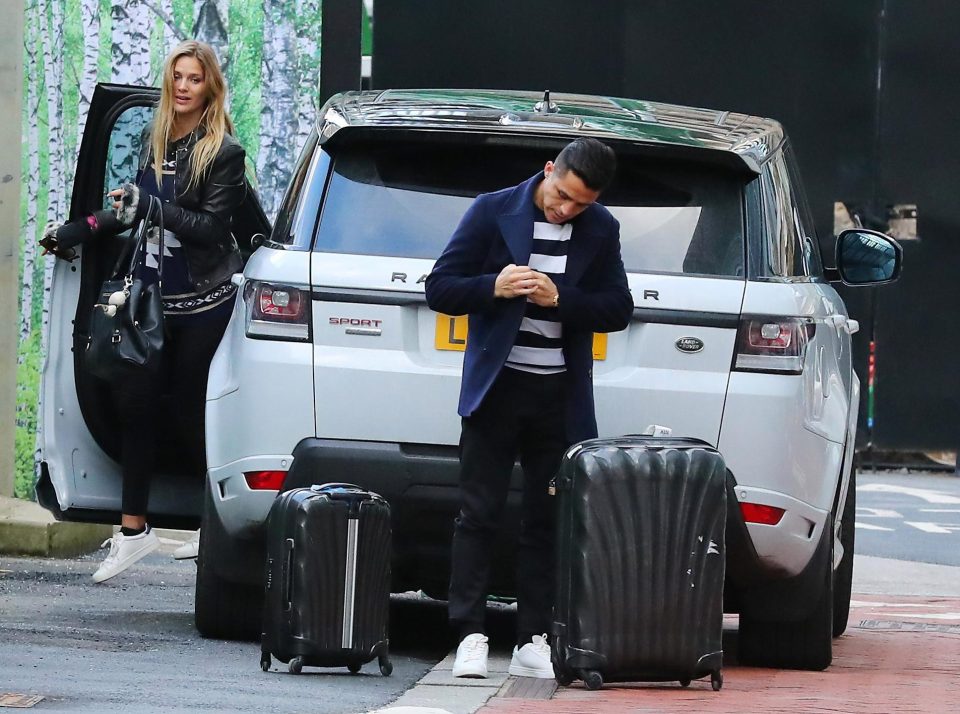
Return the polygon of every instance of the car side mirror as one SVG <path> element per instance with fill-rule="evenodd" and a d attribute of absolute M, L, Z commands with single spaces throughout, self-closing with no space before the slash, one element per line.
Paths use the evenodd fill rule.
<path fill-rule="evenodd" d="M 902 248 L 896 240 L 878 231 L 857 228 L 842 231 L 837 237 L 836 250 L 836 274 L 844 284 L 852 286 L 880 285 L 892 282 L 899 278 L 902 266 Z"/>

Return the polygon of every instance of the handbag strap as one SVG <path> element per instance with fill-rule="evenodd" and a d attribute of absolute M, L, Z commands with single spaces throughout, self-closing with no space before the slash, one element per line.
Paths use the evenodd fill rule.
<path fill-rule="evenodd" d="M 159 232 L 158 282 L 162 284 L 163 262 L 165 247 L 165 236 L 162 207 L 160 200 L 153 195 L 149 195 L 148 210 L 145 218 L 141 220 L 136 229 L 136 236 L 133 250 L 124 275 L 132 280 L 136 267 L 141 259 L 141 255 L 145 258 L 151 219 L 157 227 Z M 119 276 L 124 257 L 127 253 L 123 252 L 118 258 L 113 270 L 113 275 Z"/>

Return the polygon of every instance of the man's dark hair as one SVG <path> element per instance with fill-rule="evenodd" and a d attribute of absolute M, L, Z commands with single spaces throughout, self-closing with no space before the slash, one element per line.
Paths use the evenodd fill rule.
<path fill-rule="evenodd" d="M 616 157 L 614 152 L 609 146 L 594 138 L 578 138 L 570 143 L 561 150 L 555 161 L 556 170 L 562 175 L 571 170 L 581 179 L 586 187 L 594 191 L 601 192 L 607 188 L 612 181 L 616 171 Z"/>

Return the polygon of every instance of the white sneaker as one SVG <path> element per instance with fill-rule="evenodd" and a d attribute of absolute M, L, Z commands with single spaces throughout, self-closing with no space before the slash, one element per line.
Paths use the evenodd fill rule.
<path fill-rule="evenodd" d="M 464 678 L 487 678 L 488 639 L 484 634 L 474 633 L 464 638 L 458 647 L 456 657 L 452 671 L 453 677 Z"/>
<path fill-rule="evenodd" d="M 110 544 L 110 551 L 106 558 L 93 575 L 93 581 L 99 583 L 115 576 L 122 572 L 136 562 L 159 548 L 159 539 L 153 530 L 148 528 L 145 532 L 134 536 L 124 536 L 120 531 L 104 542 L 101 547 Z"/>
<path fill-rule="evenodd" d="M 546 634 L 533 636 L 532 642 L 519 647 L 514 646 L 512 658 L 508 671 L 510 675 L 517 676 L 549 679 L 553 679 L 555 675 L 551 659 L 550 647 L 546 640 Z"/>
<path fill-rule="evenodd" d="M 191 539 L 181 545 L 173 551 L 172 556 L 175 559 L 196 559 L 198 556 L 200 532 L 198 529 Z"/>

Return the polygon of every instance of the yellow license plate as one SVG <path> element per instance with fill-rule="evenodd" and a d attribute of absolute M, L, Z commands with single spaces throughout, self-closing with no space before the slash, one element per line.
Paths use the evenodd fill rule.
<path fill-rule="evenodd" d="M 455 351 L 464 351 L 466 346 L 467 332 L 467 316 L 450 316 L 438 313 L 436 322 L 435 345 L 436 350 Z M 595 333 L 593 339 L 593 360 L 598 361 L 606 360 L 607 352 L 607 333 Z"/>

